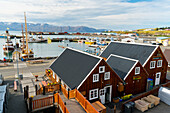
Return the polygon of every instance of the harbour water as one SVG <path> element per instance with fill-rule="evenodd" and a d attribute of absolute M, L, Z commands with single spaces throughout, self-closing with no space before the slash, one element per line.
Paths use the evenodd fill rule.
<path fill-rule="evenodd" d="M 34 53 L 34 57 L 52 57 L 59 56 L 62 52 L 65 49 L 57 46 L 60 46 L 69 47 L 80 50 L 85 51 L 87 49 L 93 51 L 94 51 L 94 49 L 89 47 L 87 47 L 89 46 L 81 43 L 71 42 L 66 43 L 62 42 L 52 42 L 51 44 L 45 43 L 29 43 L 29 48 L 32 49 L 33 49 Z M 43 35 L 44 38 L 47 38 L 48 37 L 52 39 L 53 38 L 73 38 L 78 36 L 68 35 Z M 0 39 L 0 59 L 2 60 L 4 58 L 3 49 L 3 45 L 4 45 L 6 40 L 4 39 Z M 19 31 L 10 31 L 8 32 L 12 35 L 20 35 L 21 37 L 21 32 Z M 12 39 L 13 44 L 15 44 L 15 42 L 20 42 L 19 39 Z M 5 31 L 0 31 L 0 35 L 1 34 L 5 33 Z M 36 37 L 34 34 L 33 37 Z M 86 38 L 88 37 L 83 37 Z"/>

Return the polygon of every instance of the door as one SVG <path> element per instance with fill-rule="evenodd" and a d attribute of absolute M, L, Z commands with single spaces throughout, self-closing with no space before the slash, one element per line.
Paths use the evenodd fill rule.
<path fill-rule="evenodd" d="M 99 93 L 101 102 L 103 104 L 105 104 L 105 90 L 104 89 L 100 89 Z"/>
<path fill-rule="evenodd" d="M 160 83 L 161 72 L 157 73 L 156 72 L 155 84 L 155 85 L 159 85 Z"/>
<path fill-rule="evenodd" d="M 112 87 L 111 86 L 107 86 L 103 89 L 105 89 L 105 102 L 111 102 L 111 95 Z"/>

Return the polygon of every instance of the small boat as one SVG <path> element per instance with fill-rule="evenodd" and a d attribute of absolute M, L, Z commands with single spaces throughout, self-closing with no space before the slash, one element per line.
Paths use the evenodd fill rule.
<path fill-rule="evenodd" d="M 85 43 L 86 39 L 87 38 L 80 38 L 78 41 L 77 39 L 78 43 Z"/>
<path fill-rule="evenodd" d="M 62 42 L 67 43 L 69 43 L 71 41 L 63 39 Z"/>
<path fill-rule="evenodd" d="M 7 39 L 7 36 L 1 35 L 0 34 L 0 38 L 4 38 Z"/>
<path fill-rule="evenodd" d="M 89 39 L 88 38 L 85 42 L 85 44 L 90 45 L 94 44 L 95 42 L 95 40 Z"/>
<path fill-rule="evenodd" d="M 30 48 L 28 52 L 27 52 L 25 48 L 24 50 L 23 48 L 21 56 L 23 59 L 32 58 L 34 58 L 34 53 Z"/>
<path fill-rule="evenodd" d="M 100 41 L 102 42 L 97 42 L 96 41 L 97 45 L 102 46 L 106 46 L 108 44 L 104 41 Z"/>
<path fill-rule="evenodd" d="M 41 39 L 37 38 L 39 39 L 29 38 L 31 39 L 27 42 L 30 43 L 46 43 L 47 41 L 47 39 Z"/>
<path fill-rule="evenodd" d="M 99 39 L 97 38 L 96 44 L 100 46 L 106 46 L 107 45 L 106 40 L 107 39 Z"/>

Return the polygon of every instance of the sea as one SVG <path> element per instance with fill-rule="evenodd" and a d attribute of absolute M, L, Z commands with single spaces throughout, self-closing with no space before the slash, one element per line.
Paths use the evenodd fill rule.
<path fill-rule="evenodd" d="M 88 50 L 92 52 L 94 51 L 94 48 L 88 47 L 88 45 L 82 43 L 72 42 L 66 42 L 68 43 L 62 42 L 51 42 L 50 44 L 46 43 L 29 43 L 29 49 L 33 49 L 34 53 L 34 57 L 36 58 L 37 57 L 55 57 L 60 55 L 64 50 L 65 49 L 57 46 L 60 46 L 68 47 L 76 49 L 83 51 Z M 52 39 L 53 38 L 76 38 L 74 37 L 88 38 L 87 36 L 83 36 L 67 35 L 43 35 L 42 34 L 43 38 L 48 38 L 48 37 Z M 0 59 L 1 61 L 4 57 L 3 50 L 3 46 L 5 43 L 6 39 L 0 38 Z M 11 35 L 15 35 L 20 36 L 22 35 L 21 31 L 9 31 L 10 36 Z M 20 39 L 12 39 L 13 45 L 14 43 L 14 46 L 17 41 L 20 45 Z M 0 34 L 5 34 L 5 31 L 0 31 Z M 29 35 L 31 36 L 35 38 L 36 38 L 36 35 Z"/>

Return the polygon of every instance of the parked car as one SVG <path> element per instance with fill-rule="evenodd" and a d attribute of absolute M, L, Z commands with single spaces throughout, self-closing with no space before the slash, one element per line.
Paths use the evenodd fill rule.
<path fill-rule="evenodd" d="M 4 80 L 4 79 L 1 73 L 0 74 L 0 85 L 2 85 Z"/>

